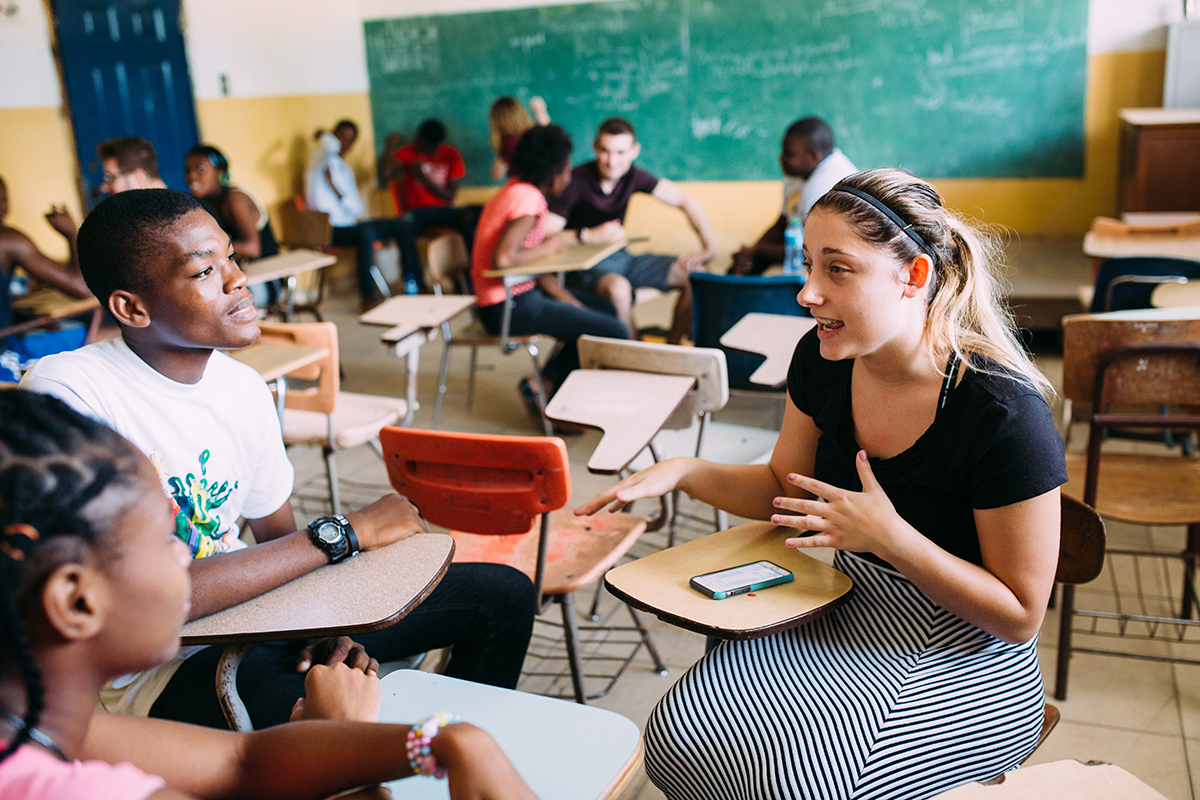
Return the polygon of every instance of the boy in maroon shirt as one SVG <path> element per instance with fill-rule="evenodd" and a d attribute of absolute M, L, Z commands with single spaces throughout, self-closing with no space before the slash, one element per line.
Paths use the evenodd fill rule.
<path fill-rule="evenodd" d="M 660 179 L 632 164 L 641 152 L 634 128 L 627 120 L 614 116 L 601 124 L 593 145 L 597 159 L 574 168 L 571 183 L 560 196 L 551 200 L 547 227 L 549 231 L 565 229 L 574 231 L 581 244 L 619 241 L 626 237 L 623 221 L 630 198 L 637 192 L 643 192 L 684 211 L 703 248 L 701 252 L 679 256 L 633 255 L 623 248 L 582 275 L 583 287 L 611 301 L 623 323 L 634 333 L 631 312 L 634 289 L 649 286 L 665 291 L 675 288 L 681 289 L 668 338 L 669 343 L 678 343 L 691 329 L 691 297 L 688 274 L 704 266 L 714 253 L 713 230 L 699 201 L 668 180 Z"/>

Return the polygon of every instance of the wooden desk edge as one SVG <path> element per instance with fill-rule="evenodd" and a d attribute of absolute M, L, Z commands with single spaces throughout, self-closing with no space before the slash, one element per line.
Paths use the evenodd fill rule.
<path fill-rule="evenodd" d="M 389 627 L 406 616 L 430 595 L 444 577 L 453 559 L 455 547 L 452 539 L 449 553 L 440 569 L 414 598 L 402 608 L 383 620 L 360 626 L 328 628 L 308 628 L 279 631 L 273 631 L 268 634 L 233 635 L 210 634 L 191 636 L 181 636 L 181 646 L 223 644 L 242 641 L 248 642 L 255 641 L 263 642 L 305 638 L 318 638 L 374 632 Z"/>
<path fill-rule="evenodd" d="M 694 632 L 726 640 L 747 640 L 759 638 L 790 629 L 822 617 L 845 603 L 853 591 L 853 585 L 836 598 L 820 607 L 776 623 L 756 628 L 734 630 L 714 627 L 655 608 L 624 592 L 610 583 L 606 574 L 604 584 L 611 594 L 631 606 L 653 614 L 664 622 Z"/>
<path fill-rule="evenodd" d="M 644 757 L 644 746 L 640 732 L 637 739 L 637 746 L 623 769 L 603 791 L 599 797 L 605 800 L 612 798 L 619 798 L 631 782 Z"/>

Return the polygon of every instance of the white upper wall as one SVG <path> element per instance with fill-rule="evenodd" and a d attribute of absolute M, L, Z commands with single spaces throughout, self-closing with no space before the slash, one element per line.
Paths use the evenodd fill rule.
<path fill-rule="evenodd" d="M 537 0 L 242 0 L 183 0 L 187 27 L 187 48 L 195 95 L 199 100 L 222 97 L 220 77 L 225 74 L 230 97 L 281 96 L 364 92 L 368 89 L 362 30 L 362 20 L 424 14 L 450 13 L 545 4 Z M 10 16 L 0 14 L 0 93 L 0 108 L 59 107 L 62 103 L 43 0 L 11 0 L 18 10 Z M 1165 49 L 1167 23 L 1180 19 L 1183 10 L 1181 0 L 1089 0 L 1088 53 Z"/>

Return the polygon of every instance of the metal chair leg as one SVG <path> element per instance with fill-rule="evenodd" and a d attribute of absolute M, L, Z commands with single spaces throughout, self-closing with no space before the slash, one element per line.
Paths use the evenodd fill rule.
<path fill-rule="evenodd" d="M 667 669 L 651 639 L 649 631 L 646 627 L 639 611 L 626 603 L 626 605 L 633 621 L 641 636 L 642 643 L 646 648 L 651 657 L 656 672 L 661 676 L 667 675 Z"/>
<path fill-rule="evenodd" d="M 382 296 L 386 299 L 390 299 L 392 296 L 391 290 L 379 269 L 376 265 L 372 264 L 369 271 L 372 279 Z"/>
<path fill-rule="evenodd" d="M 246 732 L 253 731 L 253 726 L 247 710 L 238 693 L 236 684 L 238 668 L 244 656 L 256 647 L 258 643 L 240 643 L 228 645 L 218 663 L 215 677 L 216 689 L 223 713 L 231 729 L 238 732 Z"/>
<path fill-rule="evenodd" d="M 327 478 L 329 482 L 329 486 L 331 506 L 333 515 L 341 514 L 340 495 L 337 473 L 336 462 L 336 451 L 331 448 L 327 447 L 324 450 Z"/>
<path fill-rule="evenodd" d="M 470 367 L 468 377 L 466 401 L 466 409 L 471 410 L 473 403 L 478 350 L 478 346 L 471 346 L 471 356 Z"/>
<path fill-rule="evenodd" d="M 558 597 L 561 608 L 564 629 L 565 641 L 576 701 L 580 704 L 587 705 L 587 699 L 583 683 L 584 672 L 581 654 L 578 624 L 576 620 L 573 593 L 569 593 Z"/>
<path fill-rule="evenodd" d="M 1063 701 L 1067 700 L 1067 685 L 1072 643 L 1072 630 L 1071 626 L 1074 606 L 1074 585 L 1063 583 L 1060 601 L 1061 605 L 1059 638 L 1057 658 L 1056 681 L 1054 694 L 1057 700 Z"/>
<path fill-rule="evenodd" d="M 447 381 L 451 350 L 450 340 L 446 339 L 444 343 L 444 347 L 439 376 L 439 380 L 433 418 L 432 428 L 435 430 L 439 429 L 440 423 L 445 397 L 447 390 Z"/>
<path fill-rule="evenodd" d="M 1187 620 L 1191 619 L 1194 601 L 1196 595 L 1195 574 L 1198 559 L 1200 559 L 1200 524 L 1189 524 L 1187 528 L 1187 543 L 1184 555 L 1184 579 L 1181 618 Z"/>

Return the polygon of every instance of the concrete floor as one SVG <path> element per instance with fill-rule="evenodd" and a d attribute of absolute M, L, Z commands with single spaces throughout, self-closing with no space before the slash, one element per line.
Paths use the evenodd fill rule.
<path fill-rule="evenodd" d="M 1104 761 L 1120 765 L 1172 800 L 1196 798 L 1200 783 L 1200 666 L 1079 654 L 1072 661 L 1070 699 L 1057 703 L 1063 719 L 1031 761 L 1037 763 L 1067 758 Z M 448 430 L 528 434 L 540 433 L 523 406 L 516 384 L 529 370 L 527 355 L 481 351 L 475 408 L 468 412 L 463 397 L 468 356 L 456 352 L 442 427 Z M 668 669 L 666 677 L 656 674 L 644 652 L 637 656 L 609 694 L 594 704 L 625 715 L 642 726 L 657 700 L 704 651 L 703 637 L 653 620 L 647 620 Z M 403 367 L 378 341 L 380 330 L 358 324 L 356 299 L 336 294 L 326 303 L 330 318 L 338 324 L 346 390 L 403 396 Z M 703 456 L 727 463 L 745 463 L 771 450 L 781 399 L 735 396 L 709 427 Z M 1021 297 L 1063 299 L 1091 274 L 1077 242 L 1026 242 L 1009 252 L 1016 267 L 1009 279 Z M 345 501 L 352 506 L 371 501 L 389 489 L 380 460 L 368 447 L 338 454 Z M 318 453 L 298 448 L 291 453 L 297 469 L 296 505 L 300 515 L 322 512 L 324 486 Z M 600 437 L 597 432 L 565 439 L 573 466 L 573 505 L 610 484 L 612 478 L 588 474 L 583 466 Z M 417 427 L 430 427 L 442 344 L 434 340 L 421 349 Z M 1153 541 L 1179 546 L 1183 531 L 1110 524 L 1109 546 Z M 1039 652 L 1047 682 L 1053 681 L 1058 626 L 1056 612 L 1049 612 L 1042 630 Z M 1039 365 L 1057 386 L 1061 380 L 1061 357 L 1054 336 L 1035 337 Z M 691 537 L 713 530 L 710 509 L 688 500 L 683 506 L 682 536 Z M 695 446 L 695 429 L 660 433 L 657 442 L 665 455 L 690 454 Z M 1080 596 L 1101 604 L 1113 602 L 1108 574 L 1097 580 L 1081 589 Z M 640 772 L 622 798 L 648 800 L 664 797 Z M 521 689 L 548 693 L 567 692 L 569 681 L 524 677 Z M 628 621 L 615 599 L 605 596 L 600 612 L 622 622 Z M 662 546 L 661 535 L 646 535 L 634 555 Z M 532 654 L 526 664 L 527 672 L 552 662 Z M 592 590 L 578 593 L 581 613 L 592 599 Z M 620 646 L 610 643 L 592 645 L 592 652 L 611 652 Z M 1182 645 L 1150 644 L 1152 651 L 1179 650 Z M 1071 446 L 1079 448 L 1086 433 L 1078 431 Z M 655 508 L 643 502 L 637 513 L 653 514 Z M 546 615 L 550 621 L 559 617 L 555 606 Z"/>

